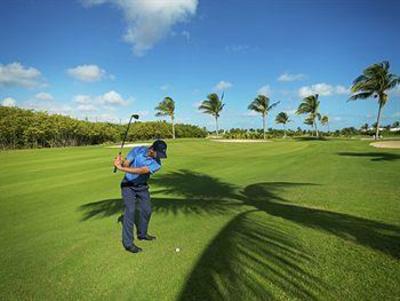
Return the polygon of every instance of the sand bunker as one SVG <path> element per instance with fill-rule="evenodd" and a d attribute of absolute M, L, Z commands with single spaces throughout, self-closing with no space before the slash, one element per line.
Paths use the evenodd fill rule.
<path fill-rule="evenodd" d="M 387 148 L 396 149 L 400 149 L 400 140 L 398 141 L 389 141 L 375 142 L 370 144 L 371 146 L 379 148 Z"/>
<path fill-rule="evenodd" d="M 128 143 L 130 144 L 125 144 L 124 147 L 125 148 L 139 146 L 147 146 L 152 144 L 150 143 Z M 120 148 L 121 145 L 111 145 L 113 146 L 108 146 L 108 148 Z"/>
<path fill-rule="evenodd" d="M 267 140 L 259 140 L 241 139 L 214 139 L 216 140 L 211 140 L 216 142 L 233 143 L 260 143 L 271 142 L 273 141 Z"/>

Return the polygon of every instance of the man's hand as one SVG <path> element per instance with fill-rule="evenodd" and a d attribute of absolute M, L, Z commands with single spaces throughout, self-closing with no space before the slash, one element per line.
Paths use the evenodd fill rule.
<path fill-rule="evenodd" d="M 121 155 L 118 155 L 115 159 L 113 163 L 113 164 L 116 168 L 120 170 L 122 167 L 122 159 Z"/>

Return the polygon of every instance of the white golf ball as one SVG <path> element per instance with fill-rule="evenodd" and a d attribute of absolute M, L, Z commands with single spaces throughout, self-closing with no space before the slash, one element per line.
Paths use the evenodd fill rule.
<path fill-rule="evenodd" d="M 175 252 L 176 250 L 176 252 L 180 252 L 180 248 L 176 248 Z"/>

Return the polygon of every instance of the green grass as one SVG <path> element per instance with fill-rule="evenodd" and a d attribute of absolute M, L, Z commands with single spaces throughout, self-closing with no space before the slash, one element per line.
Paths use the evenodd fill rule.
<path fill-rule="evenodd" d="M 154 212 L 149 230 L 159 238 L 154 242 L 139 242 L 145 251 L 137 256 L 125 252 L 120 245 L 120 226 L 115 222 L 121 211 L 119 185 L 121 174 L 113 175 L 111 163 L 116 150 L 99 147 L 12 151 L 0 153 L 0 299 L 9 300 L 219 300 L 267 300 L 398 300 L 400 293 L 400 188 L 399 184 L 400 151 L 375 149 L 363 141 L 279 141 L 263 144 L 228 144 L 199 140 L 186 140 L 169 143 L 169 156 L 160 172 L 151 181 Z M 174 252 L 178 246 L 182 252 Z"/>

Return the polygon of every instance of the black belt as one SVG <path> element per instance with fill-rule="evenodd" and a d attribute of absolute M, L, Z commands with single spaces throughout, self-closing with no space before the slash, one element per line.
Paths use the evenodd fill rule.
<path fill-rule="evenodd" d="M 121 182 L 121 188 L 127 187 L 131 187 L 137 190 L 143 190 L 148 188 L 148 184 L 146 183 L 141 183 L 125 182 Z"/>

